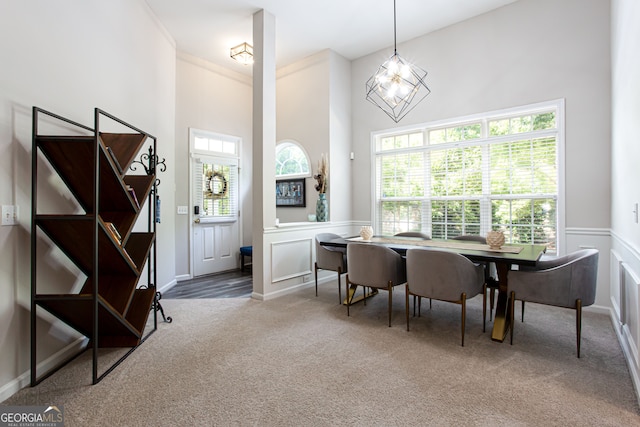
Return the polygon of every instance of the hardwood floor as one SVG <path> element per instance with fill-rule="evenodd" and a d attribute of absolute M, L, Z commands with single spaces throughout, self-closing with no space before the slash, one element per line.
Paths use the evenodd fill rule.
<path fill-rule="evenodd" d="M 238 270 L 220 273 L 212 275 L 200 277 L 185 281 L 178 282 L 173 288 L 162 294 L 162 299 L 188 299 L 211 298 L 227 298 L 250 297 L 252 290 L 252 276 L 250 272 L 242 272 Z"/>

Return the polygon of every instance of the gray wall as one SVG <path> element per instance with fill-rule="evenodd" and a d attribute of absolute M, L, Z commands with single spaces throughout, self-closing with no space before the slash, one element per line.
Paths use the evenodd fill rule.
<path fill-rule="evenodd" d="M 276 140 L 279 142 L 285 140 L 294 140 L 303 146 L 310 158 L 312 175 L 317 172 L 318 162 L 323 154 L 330 153 L 330 127 L 329 116 L 330 74 L 329 51 L 324 51 L 279 70 L 277 74 L 276 97 L 277 115 Z M 307 213 L 315 213 L 315 206 L 318 195 L 314 188 L 316 181 L 312 178 L 306 178 L 306 208 L 295 208 L 281 207 L 276 209 L 276 215 L 282 223 L 307 221 Z"/>
<path fill-rule="evenodd" d="M 594 247 L 601 250 L 596 305 L 605 311 L 610 303 L 609 275 L 611 175 L 611 121 L 610 2 L 605 0 L 521 0 L 480 16 L 398 45 L 398 53 L 429 71 L 426 81 L 433 92 L 397 125 L 383 113 L 365 99 L 363 85 L 357 82 L 365 82 L 392 52 L 390 48 L 352 62 L 352 89 L 353 145 L 356 157 L 353 166 L 353 220 L 372 221 L 371 178 L 371 132 L 564 98 L 566 123 L 564 164 L 565 216 L 559 220 L 566 228 L 559 233 L 560 253 L 567 253 L 585 247 Z"/>
<path fill-rule="evenodd" d="M 294 140 L 303 146 L 311 160 L 312 174 L 316 174 L 321 154 L 328 156 L 329 172 L 329 184 L 327 194 L 329 205 L 329 220 L 334 221 L 343 221 L 351 219 L 351 164 L 349 158 L 351 147 L 351 133 L 350 62 L 335 52 L 329 50 L 325 50 L 278 71 L 277 90 L 277 141 Z M 312 178 L 306 178 L 307 195 L 306 208 L 277 208 L 277 216 L 281 223 L 307 221 L 307 215 L 314 212 L 318 195 L 314 188 L 316 181 Z"/>
<path fill-rule="evenodd" d="M 495 110 L 562 98 L 566 98 L 566 227 L 608 228 L 610 221 L 609 203 L 610 195 L 610 92 L 609 2 L 600 0 L 522 0 L 496 10 L 399 45 L 397 53 L 429 71 L 427 81 L 432 93 L 400 122 L 401 126 Z M 369 220 L 371 209 L 370 172 L 371 132 L 396 127 L 392 120 L 364 99 L 364 82 L 392 52 L 391 48 L 354 61 L 352 65 L 353 144 L 356 155 L 353 185 L 354 219 Z"/>

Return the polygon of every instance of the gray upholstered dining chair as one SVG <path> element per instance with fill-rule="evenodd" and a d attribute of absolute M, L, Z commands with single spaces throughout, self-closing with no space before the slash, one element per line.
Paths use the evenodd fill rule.
<path fill-rule="evenodd" d="M 511 345 L 513 341 L 514 319 L 514 303 L 516 299 L 531 302 L 560 307 L 576 309 L 576 335 L 577 357 L 580 358 L 582 312 L 582 308 L 593 304 L 595 300 L 599 251 L 595 249 L 583 249 L 561 257 L 544 261 L 539 261 L 535 270 L 531 269 L 510 271 L 508 278 L 508 290 L 510 297 L 510 335 Z"/>
<path fill-rule="evenodd" d="M 489 311 L 491 322 L 494 308 L 495 300 L 495 292 L 498 288 L 498 282 L 495 277 L 491 276 L 497 272 L 493 263 L 485 262 L 485 281 L 490 292 L 489 295 L 490 308 Z M 453 240 L 470 241 L 486 244 L 486 238 L 479 235 L 466 234 L 464 235 L 460 235 L 452 238 Z"/>
<path fill-rule="evenodd" d="M 420 232 L 408 231 L 406 232 L 400 232 L 395 234 L 394 236 L 407 237 L 418 237 L 427 240 L 431 240 L 431 236 L 425 233 Z"/>
<path fill-rule="evenodd" d="M 464 346 L 466 315 L 466 300 L 482 293 L 483 297 L 483 333 L 485 329 L 486 309 L 486 285 L 484 275 L 484 266 L 475 264 L 462 255 L 452 252 L 430 249 L 408 249 L 406 257 L 407 280 L 406 289 L 406 300 L 405 307 L 407 327 L 409 331 L 409 296 L 411 295 L 439 300 L 454 303 L 461 305 L 461 345 Z"/>
<path fill-rule="evenodd" d="M 340 238 L 339 235 L 331 233 L 323 233 L 315 235 L 316 261 L 314 266 L 315 274 L 315 282 L 316 298 L 318 295 L 318 270 L 322 269 L 334 271 L 338 273 L 338 283 L 339 303 L 342 303 L 341 290 L 341 275 L 347 272 L 347 263 L 346 250 L 342 248 L 327 247 L 320 245 L 320 242 Z"/>
<path fill-rule="evenodd" d="M 388 310 L 389 326 L 391 326 L 392 306 L 392 296 L 393 288 L 406 282 L 406 273 L 404 260 L 398 253 L 386 247 L 374 244 L 360 243 L 351 243 L 347 245 L 347 261 L 349 266 L 349 270 L 346 281 L 347 299 L 350 285 L 355 285 L 362 286 L 366 296 L 366 287 L 388 290 Z M 351 302 L 348 298 L 347 305 L 347 314 L 350 315 L 350 308 Z M 366 298 L 364 298 L 364 303 L 366 306 Z"/>

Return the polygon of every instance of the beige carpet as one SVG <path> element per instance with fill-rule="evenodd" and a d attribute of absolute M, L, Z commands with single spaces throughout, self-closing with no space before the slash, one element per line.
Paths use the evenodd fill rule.
<path fill-rule="evenodd" d="M 89 351 L 37 387 L 22 390 L 2 404 L 9 405 L 64 405 L 66 426 L 178 426 L 315 426 L 500 425 L 565 426 L 569 425 L 618 426 L 640 425 L 640 411 L 626 364 L 608 316 L 584 313 L 581 360 L 575 357 L 574 318 L 573 311 L 528 304 L 524 323 L 516 322 L 514 344 L 491 342 L 489 331 L 482 333 L 480 297 L 470 300 L 465 347 L 459 345 L 459 305 L 434 302 L 433 309 L 423 308 L 423 317 L 412 320 L 412 330 L 407 333 L 404 320 L 404 289 L 395 290 L 393 327 L 386 326 L 386 292 L 352 308 L 349 318 L 344 307 L 338 305 L 335 284 L 322 285 L 317 299 L 311 287 L 266 303 L 248 299 L 163 300 L 165 312 L 175 320 L 171 324 L 161 323 L 158 330 L 120 366 L 96 386 L 90 385 L 90 355 Z M 116 351 L 101 356 L 102 367 Z"/>

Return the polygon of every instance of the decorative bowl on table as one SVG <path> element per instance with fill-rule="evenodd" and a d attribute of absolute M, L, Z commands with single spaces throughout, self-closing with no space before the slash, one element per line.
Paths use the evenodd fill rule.
<path fill-rule="evenodd" d="M 373 236 L 373 228 L 370 226 L 362 226 L 360 232 L 360 234 L 361 238 L 365 241 L 370 241 Z"/>
<path fill-rule="evenodd" d="M 505 241 L 505 237 L 503 231 L 489 231 L 487 234 L 486 241 L 491 249 L 500 249 L 504 245 Z"/>

